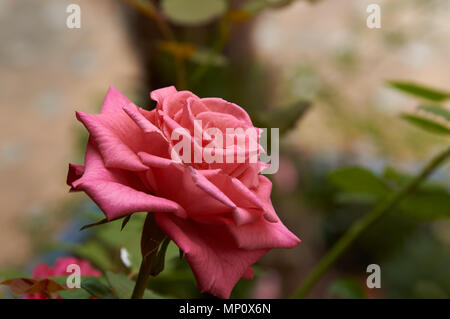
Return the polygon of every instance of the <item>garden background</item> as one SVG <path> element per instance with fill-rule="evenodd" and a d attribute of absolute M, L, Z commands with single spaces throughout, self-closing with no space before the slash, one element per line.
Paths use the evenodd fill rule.
<path fill-rule="evenodd" d="M 30 275 L 34 265 L 42 261 L 51 263 L 60 255 L 74 255 L 89 259 L 99 270 L 128 273 L 135 272 L 139 266 L 139 234 L 143 219 L 136 216 L 118 236 L 120 221 L 80 232 L 79 228 L 102 218 L 101 212 L 85 194 L 69 194 L 65 181 L 68 162 L 81 163 L 87 135 L 74 117 L 74 110 L 97 113 L 109 85 L 113 85 L 142 107 L 151 107 L 148 91 L 177 82 L 173 60 L 183 59 L 188 81 L 186 86 L 201 97 L 217 96 L 239 104 L 249 112 L 253 121 L 282 129 L 280 171 L 271 177 L 274 184 L 272 199 L 278 215 L 303 242 L 292 250 L 273 250 L 257 263 L 255 280 L 239 282 L 231 297 L 282 298 L 291 295 L 324 254 L 348 228 L 352 222 L 366 213 L 377 199 L 377 191 L 367 186 L 377 179 L 399 185 L 420 170 L 431 157 L 448 144 L 448 134 L 431 134 L 412 125 L 398 115 L 413 112 L 423 99 L 394 88 L 388 82 L 393 80 L 412 81 L 444 91 L 450 91 L 450 5 L 448 1 L 428 0 L 365 1 L 361 0 L 279 1 L 284 3 L 254 9 L 254 17 L 236 13 L 226 16 L 233 25 L 221 42 L 224 12 L 204 21 L 197 17 L 181 21 L 169 20 L 177 38 L 184 40 L 181 46 L 164 39 L 153 21 L 124 1 L 0 0 L 0 254 L 0 279 Z M 386 216 L 363 234 L 312 290 L 311 297 L 414 298 L 450 297 L 450 237 L 449 164 L 434 173 L 427 185 L 441 195 L 421 200 L 420 196 Z M 165 271 L 151 283 L 156 292 L 165 296 L 199 297 L 190 269 L 178 257 L 178 250 L 170 244 Z M 366 26 L 367 6 L 375 1 L 382 9 L 382 28 L 372 30 Z M 380 264 L 382 276 L 382 289 L 368 289 L 365 284 L 368 264 Z M 81 6 L 81 29 L 68 29 L 66 8 L 72 2 Z M 355 171 L 368 179 L 352 178 L 352 170 L 342 179 L 342 167 L 363 167 L 377 176 Z M 127 248 L 132 265 L 128 269 L 120 259 L 120 248 Z M 0 297 L 10 297 L 8 287 L 0 286 Z M 439 101 L 440 106 L 448 110 L 449 102 Z M 231 1 L 237 7 L 250 1 Z"/>

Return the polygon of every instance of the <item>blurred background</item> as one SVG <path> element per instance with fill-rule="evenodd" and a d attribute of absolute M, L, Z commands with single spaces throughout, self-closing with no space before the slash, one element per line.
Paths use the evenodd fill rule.
<path fill-rule="evenodd" d="M 282 220 L 303 242 L 293 250 L 273 250 L 256 265 L 256 279 L 240 283 L 233 293 L 233 297 L 282 298 L 290 295 L 329 248 L 345 231 L 353 221 L 371 209 L 376 198 L 341 196 L 361 193 L 357 184 L 349 191 L 329 175 L 340 167 L 361 166 L 388 183 L 399 184 L 420 169 L 433 154 L 448 145 L 448 137 L 422 131 L 400 118 L 398 114 L 413 110 L 420 101 L 387 85 L 388 80 L 414 81 L 441 90 L 450 90 L 450 2 L 443 0 L 404 0 L 236 1 L 214 0 L 190 15 L 186 0 L 150 2 L 161 11 L 157 19 L 150 19 L 144 1 L 95 0 L 0 0 L 0 280 L 20 276 L 30 276 L 34 265 L 42 261 L 51 263 L 60 255 L 74 255 L 88 259 L 99 269 L 133 273 L 139 265 L 138 243 L 142 217 L 133 218 L 125 230 L 119 233 L 120 221 L 79 232 L 81 226 L 100 219 L 103 213 L 83 194 L 69 194 L 65 181 L 68 162 L 81 164 L 87 136 L 73 111 L 97 112 L 109 85 L 113 85 L 141 107 L 153 107 L 148 95 L 151 90 L 176 83 L 202 97 L 217 96 L 239 104 L 250 113 L 255 123 L 282 128 L 280 171 L 271 177 L 274 184 L 273 203 Z M 428 298 L 450 298 L 450 224 L 449 188 L 449 164 L 433 175 L 429 187 L 446 194 L 436 218 L 423 217 L 435 206 L 414 202 L 411 214 L 393 212 L 365 233 L 313 289 L 311 297 Z M 185 262 L 179 260 L 177 248 L 170 244 L 166 269 L 154 282 L 154 290 L 167 296 L 188 297 L 199 296 L 192 276 Z M 367 264 L 381 265 L 382 289 L 366 289 Z M 381 29 L 371 29 L 366 26 L 367 6 L 373 2 L 381 6 Z M 66 8 L 73 2 L 81 7 L 81 29 L 68 29 Z M 128 249 L 132 266 L 127 268 L 120 259 L 120 248 Z M 0 287 L 0 295 L 8 296 L 7 288 Z M 448 109 L 449 105 L 442 101 L 441 106 Z M 164 34 L 164 25 L 171 28 Z"/>

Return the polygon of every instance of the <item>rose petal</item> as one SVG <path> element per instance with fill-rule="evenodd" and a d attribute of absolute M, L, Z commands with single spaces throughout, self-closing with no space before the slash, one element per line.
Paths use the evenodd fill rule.
<path fill-rule="evenodd" d="M 259 249 L 282 248 L 292 248 L 296 246 L 300 243 L 300 240 L 285 227 L 281 221 L 275 222 L 269 222 L 265 219 L 261 217 L 258 221 L 238 226 L 233 223 L 228 223 L 228 228 L 233 235 L 240 248 L 249 249 Z"/>
<path fill-rule="evenodd" d="M 145 192 L 145 187 L 137 176 L 134 174 L 115 169 L 108 169 L 104 165 L 101 157 L 91 140 L 87 147 L 85 163 L 85 171 L 82 177 L 78 180 L 72 183 L 74 188 L 85 191 L 91 198 L 102 210 L 105 214 L 108 220 L 112 220 L 137 212 L 147 211 L 158 212 L 174 213 L 185 218 L 186 214 L 183 208 L 173 201 L 151 195 Z"/>
<path fill-rule="evenodd" d="M 231 103 L 220 98 L 201 98 L 201 102 L 207 106 L 210 111 L 222 113 L 229 114 L 238 119 L 245 122 L 248 125 L 253 126 L 250 118 L 246 111 L 239 106 L 233 103 Z"/>
<path fill-rule="evenodd" d="M 148 169 L 138 158 L 135 151 L 144 151 L 144 140 L 139 128 L 127 115 L 122 109 L 120 112 L 110 112 L 102 114 L 87 114 L 81 111 L 76 112 L 77 118 L 82 122 L 89 132 L 96 143 L 101 153 L 107 167 L 120 168 L 135 171 L 140 171 Z M 130 136 L 135 136 L 131 140 Z"/>
<path fill-rule="evenodd" d="M 102 105 L 101 112 L 101 113 L 116 112 L 122 109 L 122 107 L 131 103 L 133 103 L 114 87 L 110 86 L 107 92 Z"/>
<path fill-rule="evenodd" d="M 238 280 L 242 277 L 250 278 L 249 266 L 256 262 L 260 258 L 268 251 L 267 249 L 251 250 L 239 249 L 235 244 L 233 239 L 224 227 L 220 225 L 202 224 L 187 220 L 182 220 L 178 218 L 162 214 L 155 214 L 156 221 L 161 228 L 183 251 L 190 266 L 196 278 L 200 291 L 210 293 L 221 298 L 229 298 L 231 292 Z"/>

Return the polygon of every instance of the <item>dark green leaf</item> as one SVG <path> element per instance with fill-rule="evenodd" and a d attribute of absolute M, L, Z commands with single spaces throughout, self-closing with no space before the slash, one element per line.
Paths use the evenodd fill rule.
<path fill-rule="evenodd" d="M 434 101 L 441 102 L 449 98 L 450 98 L 450 93 L 431 88 L 426 87 L 415 83 L 409 82 L 395 81 L 391 81 L 387 83 L 393 87 L 399 90 L 414 96 L 420 97 L 429 100 Z"/>
<path fill-rule="evenodd" d="M 60 296 L 64 299 L 88 299 L 92 297 L 90 293 L 89 293 L 85 290 L 81 288 L 66 288 L 68 289 L 59 292 Z M 53 280 L 59 284 L 65 286 L 67 281 L 68 276 L 62 276 L 58 277 L 52 277 L 49 279 Z M 83 281 L 91 278 L 95 278 L 96 277 L 88 276 L 81 276 L 81 282 L 84 282 Z"/>
<path fill-rule="evenodd" d="M 91 295 L 100 299 L 117 299 L 117 298 L 113 293 L 109 287 L 105 285 L 97 278 L 88 278 L 90 279 L 83 280 L 81 283 L 81 287 L 85 290 Z"/>
<path fill-rule="evenodd" d="M 165 263 L 165 259 L 167 248 L 170 242 L 170 238 L 166 238 L 162 243 L 157 255 L 155 258 L 151 271 L 151 276 L 156 276 L 164 270 Z"/>
<path fill-rule="evenodd" d="M 159 228 L 155 221 L 153 213 L 147 213 L 147 217 L 146 217 L 142 233 L 141 240 L 141 253 L 143 258 L 152 253 L 156 253 L 159 246 L 164 239 L 165 235 L 163 231 Z"/>
<path fill-rule="evenodd" d="M 125 275 L 120 273 L 116 274 L 111 272 L 106 272 L 106 277 L 110 285 L 114 291 L 117 296 L 121 299 L 130 299 L 131 297 L 135 282 L 130 279 Z"/>
<path fill-rule="evenodd" d="M 109 283 L 117 295 L 121 299 L 130 299 L 135 285 L 135 282 L 129 278 L 125 275 L 120 273 L 116 274 L 111 272 L 106 272 L 106 276 Z M 158 299 L 165 298 L 161 296 L 147 289 L 146 288 L 143 298 L 146 299 Z"/>
<path fill-rule="evenodd" d="M 123 220 L 121 227 L 121 231 L 122 231 L 129 221 L 132 215 L 127 215 Z"/>
<path fill-rule="evenodd" d="M 365 293 L 362 287 L 360 282 L 352 278 L 344 278 L 336 280 L 332 283 L 329 289 L 330 294 L 336 297 L 347 299 L 365 299 L 366 297 Z"/>
<path fill-rule="evenodd" d="M 86 225 L 80 228 L 80 231 L 96 226 L 104 224 L 108 222 L 109 221 L 105 218 L 97 222 Z"/>
<path fill-rule="evenodd" d="M 403 118 L 416 126 L 417 126 L 432 133 L 447 135 L 450 134 L 450 128 L 443 124 L 418 114 L 403 114 L 402 117 Z"/>
<path fill-rule="evenodd" d="M 428 221 L 446 218 L 450 218 L 450 194 L 446 192 L 429 192 L 417 193 L 413 194 L 400 203 L 399 206 L 400 211 L 410 217 L 420 220 L 424 221 Z"/>
<path fill-rule="evenodd" d="M 285 133 L 294 127 L 299 120 L 304 116 L 309 109 L 311 105 L 308 101 L 300 101 L 286 107 L 259 115 L 256 121 L 257 126 L 261 128 L 279 128 L 280 135 Z"/>
<path fill-rule="evenodd" d="M 180 249 L 179 250 L 179 259 L 182 260 L 184 256 L 184 252 Z"/>
<path fill-rule="evenodd" d="M 62 291 L 59 292 L 59 295 L 64 299 L 89 299 L 92 297 L 90 293 L 85 290 L 81 288 L 79 289 L 75 288 L 73 289 L 69 289 Z"/>

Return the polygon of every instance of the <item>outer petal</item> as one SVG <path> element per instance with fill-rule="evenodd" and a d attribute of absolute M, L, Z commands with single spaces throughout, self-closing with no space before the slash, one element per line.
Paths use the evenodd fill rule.
<path fill-rule="evenodd" d="M 129 99 L 125 97 L 122 93 L 112 86 L 110 86 L 107 92 L 102 105 L 101 112 L 101 113 L 116 112 L 120 110 L 126 105 L 132 103 Z"/>
<path fill-rule="evenodd" d="M 224 204 L 225 198 L 221 197 L 217 198 L 210 195 L 210 189 L 204 189 L 200 187 L 198 181 L 194 180 L 193 169 L 189 167 L 184 167 L 174 164 L 161 168 L 155 166 L 155 158 L 150 159 L 144 156 L 142 159 L 149 164 L 151 159 L 154 166 L 151 168 L 152 174 L 151 179 L 155 181 L 158 196 L 167 198 L 177 203 L 186 210 L 190 217 L 222 214 L 227 212 L 231 212 L 232 207 L 228 206 Z M 161 161 L 160 165 L 164 165 Z"/>
<path fill-rule="evenodd" d="M 192 269 L 197 281 L 200 291 L 210 293 L 221 298 L 229 298 L 231 291 L 239 279 L 243 277 L 250 278 L 252 273 L 248 268 L 266 253 L 269 249 L 249 250 L 241 249 L 236 246 L 232 236 L 223 225 L 205 224 L 196 223 L 189 220 L 184 220 L 164 214 L 154 214 L 158 224 L 175 243 L 184 251 L 186 258 Z"/>
<path fill-rule="evenodd" d="M 229 231 L 232 233 L 240 248 L 249 249 L 287 248 L 292 248 L 296 246 L 300 243 L 299 239 L 285 227 L 281 221 L 275 223 L 269 222 L 261 216 L 258 221 L 237 226 L 233 223 L 229 223 Z"/>
<path fill-rule="evenodd" d="M 77 117 L 85 126 L 98 146 L 107 167 L 120 168 L 135 171 L 142 171 L 148 168 L 141 162 L 136 154 L 137 150 L 144 150 L 144 144 L 143 135 L 139 128 L 122 109 L 118 112 L 113 112 L 102 114 L 88 114 L 81 112 L 76 112 Z"/>
<path fill-rule="evenodd" d="M 229 223 L 229 227 L 240 247 L 248 249 L 275 248 L 292 248 L 299 244 L 300 240 L 284 226 L 276 214 L 271 203 L 270 196 L 272 185 L 270 181 L 265 177 L 259 174 L 259 186 L 256 190 L 256 194 L 260 200 L 264 203 L 264 214 L 267 216 L 262 217 L 257 221 L 239 226 Z"/>
<path fill-rule="evenodd" d="M 90 141 L 87 148 L 85 163 L 85 171 L 82 177 L 71 184 L 77 190 L 84 190 L 102 210 L 105 214 L 108 220 L 112 220 L 137 212 L 145 211 L 174 213 L 180 216 L 186 216 L 185 211 L 178 204 L 167 199 L 156 197 L 146 193 L 146 188 L 136 174 L 116 169 L 109 169 L 104 166 L 102 159 L 94 144 Z"/>

